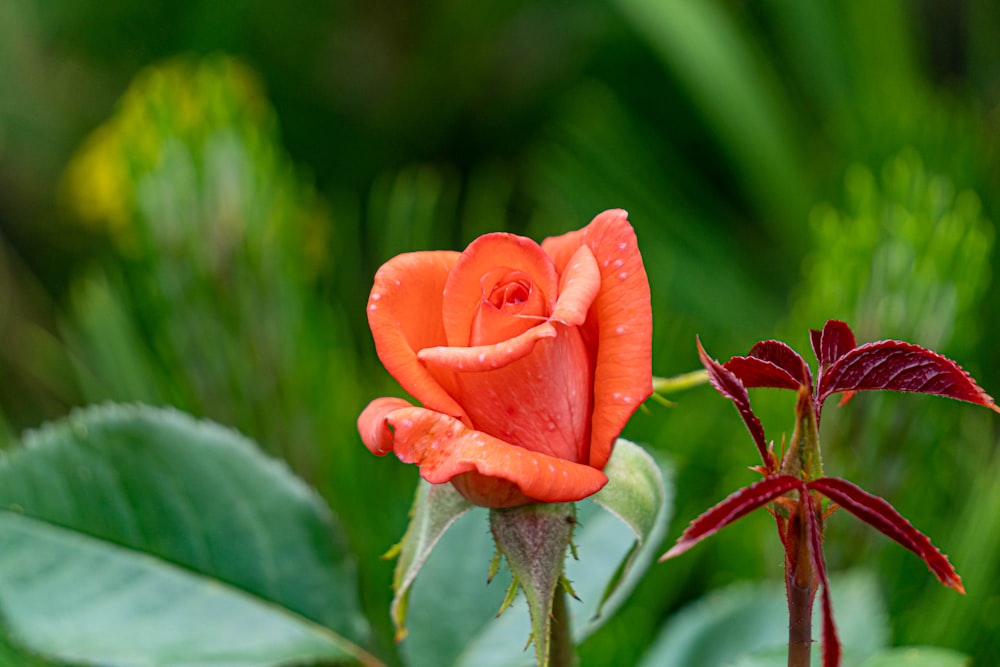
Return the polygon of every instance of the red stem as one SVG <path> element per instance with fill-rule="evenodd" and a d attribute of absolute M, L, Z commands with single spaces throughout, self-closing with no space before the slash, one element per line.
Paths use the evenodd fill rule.
<path fill-rule="evenodd" d="M 805 522 L 808 521 L 806 502 L 800 503 L 787 523 L 788 534 L 785 541 L 786 549 L 786 586 L 789 614 L 788 667 L 809 667 L 812 647 L 812 612 L 814 599 L 818 584 L 817 578 L 812 566 Z"/>

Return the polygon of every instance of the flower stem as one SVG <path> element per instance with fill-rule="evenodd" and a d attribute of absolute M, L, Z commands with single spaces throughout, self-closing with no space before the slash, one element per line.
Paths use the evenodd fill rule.
<path fill-rule="evenodd" d="M 809 667 L 812 642 L 812 615 L 813 597 L 811 593 L 811 586 L 800 587 L 795 581 L 795 577 L 789 573 L 786 578 L 788 598 L 789 618 L 788 667 Z"/>
<path fill-rule="evenodd" d="M 788 667 L 809 667 L 812 643 L 812 612 L 814 597 L 818 582 L 812 564 L 807 526 L 809 508 L 804 491 L 798 510 L 791 518 L 788 526 L 790 542 L 792 546 L 791 553 L 786 552 L 786 585 L 789 614 L 789 630 Z"/>
<path fill-rule="evenodd" d="M 577 661 L 572 641 L 570 623 L 570 616 L 567 604 L 567 593 L 560 585 L 555 592 L 552 609 L 551 628 L 551 633 L 549 641 L 549 654 L 548 667 L 576 667 Z"/>

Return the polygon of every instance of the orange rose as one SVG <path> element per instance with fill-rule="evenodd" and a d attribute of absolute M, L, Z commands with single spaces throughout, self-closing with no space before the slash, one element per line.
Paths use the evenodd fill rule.
<path fill-rule="evenodd" d="M 571 502 L 587 497 L 607 484 L 603 470 L 617 437 L 635 410 L 652 392 L 651 361 L 652 322 L 648 279 L 626 211 L 612 210 L 600 214 L 585 228 L 537 243 L 524 237 L 503 233 L 486 234 L 472 242 L 464 252 L 437 251 L 408 253 L 392 258 L 377 271 L 368 304 L 368 318 L 380 360 L 402 387 L 424 405 L 418 408 L 399 398 L 379 398 L 369 403 L 357 421 L 364 444 L 378 456 L 394 451 L 403 462 L 418 464 L 422 477 L 432 483 L 451 482 L 470 502 L 487 507 L 508 507 L 537 502 Z"/>

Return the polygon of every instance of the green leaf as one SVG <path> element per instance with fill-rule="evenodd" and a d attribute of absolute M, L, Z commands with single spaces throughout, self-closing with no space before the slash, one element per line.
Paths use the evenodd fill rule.
<path fill-rule="evenodd" d="M 250 441 L 225 428 L 169 410 L 113 405 L 85 410 L 30 434 L 0 464 L 0 606 L 8 632 L 31 650 L 55 659 L 117 665 L 265 665 L 316 659 L 382 664 L 358 647 L 367 629 L 357 603 L 353 569 L 327 506 L 282 464 L 263 457 Z"/>
<path fill-rule="evenodd" d="M 397 642 L 406 636 L 406 619 L 411 586 L 432 551 L 446 530 L 461 516 L 473 506 L 450 484 L 433 485 L 421 480 L 418 485 L 407 531 L 402 540 L 390 553 L 398 551 L 398 559 L 394 575 L 393 587 L 395 594 L 391 606 L 391 613 L 396 629 Z"/>
<path fill-rule="evenodd" d="M 672 477 L 670 470 L 659 465 L 645 449 L 627 440 L 619 438 L 615 446 L 613 455 L 605 469 L 609 482 L 592 500 L 622 520 L 635 535 L 635 547 L 620 573 L 610 583 L 590 624 L 594 623 L 603 615 L 613 613 L 625 600 L 648 567 L 665 536 L 672 509 L 672 484 L 669 493 L 666 480 Z M 586 632 L 592 633 L 600 623 Z"/>
<path fill-rule="evenodd" d="M 27 651 L 13 642 L 2 632 L 0 632 L 0 665 L 15 665 L 18 667 L 71 667 L 69 663 L 63 662 L 55 662 L 44 659 L 33 654 Z"/>
<path fill-rule="evenodd" d="M 931 647 L 899 647 L 880 652 L 861 663 L 860 667 L 967 667 L 972 664 L 971 658 L 951 650 Z"/>
<path fill-rule="evenodd" d="M 785 589 L 783 583 L 770 582 L 758 584 L 736 584 L 714 592 L 679 611 L 667 624 L 641 662 L 639 667 L 717 667 L 724 665 L 755 667 L 787 663 L 788 615 Z M 887 616 L 873 576 L 862 571 L 832 577 L 831 590 L 846 664 L 854 664 L 884 647 L 889 637 Z M 819 614 L 817 609 L 813 616 L 815 637 L 819 639 Z M 820 654 L 818 642 L 813 657 L 817 659 Z"/>

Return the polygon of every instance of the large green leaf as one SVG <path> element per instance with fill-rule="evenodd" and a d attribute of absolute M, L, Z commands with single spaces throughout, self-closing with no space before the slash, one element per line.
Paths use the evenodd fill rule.
<path fill-rule="evenodd" d="M 139 406 L 104 406 L 74 413 L 71 417 L 32 433 L 0 463 L 0 606 L 8 632 L 30 649 L 58 659 L 114 665 L 268 665 L 319 659 L 380 664 L 357 645 L 365 640 L 366 626 L 358 608 L 353 569 L 330 513 L 323 502 L 281 464 L 263 457 L 251 443 L 230 430 L 174 412 Z"/>

